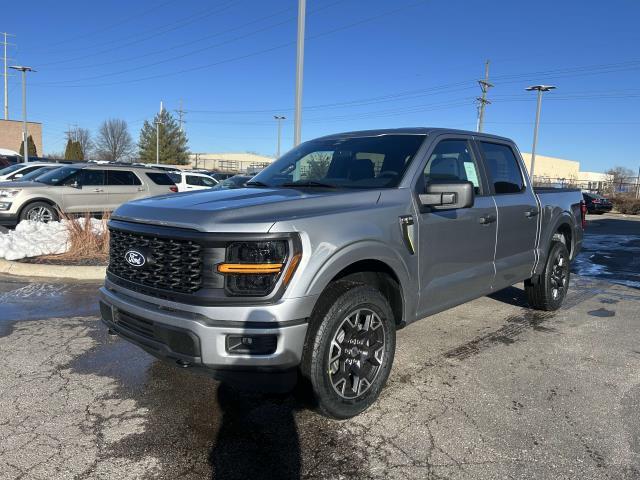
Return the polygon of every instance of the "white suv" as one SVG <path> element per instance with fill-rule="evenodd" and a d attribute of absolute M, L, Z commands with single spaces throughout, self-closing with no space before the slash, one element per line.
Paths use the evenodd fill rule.
<path fill-rule="evenodd" d="M 186 171 L 177 171 L 173 172 L 167 172 L 170 177 L 178 188 L 178 192 L 183 192 L 195 190 L 199 190 L 211 188 L 217 185 L 219 182 L 209 175 L 201 173 Z"/>
<path fill-rule="evenodd" d="M 63 165 L 50 162 L 29 162 L 27 163 L 16 163 L 0 170 L 0 182 L 9 181 L 16 181 L 21 179 L 25 175 L 43 167 L 60 166 Z"/>

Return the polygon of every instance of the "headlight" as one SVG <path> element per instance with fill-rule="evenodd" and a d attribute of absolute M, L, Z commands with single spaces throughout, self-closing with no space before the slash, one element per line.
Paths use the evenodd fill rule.
<path fill-rule="evenodd" d="M 15 197 L 19 192 L 20 194 L 21 189 L 0 189 L 0 197 L 11 198 Z"/>
<path fill-rule="evenodd" d="M 234 296 L 264 296 L 269 294 L 274 288 L 285 268 L 289 253 L 288 241 L 283 240 L 268 241 L 234 242 L 228 245 L 226 251 L 226 261 L 217 265 L 218 272 L 225 275 L 225 286 L 228 293 Z M 299 260 L 297 255 L 295 261 L 291 261 L 285 274 L 285 282 L 289 280 L 292 274 L 291 269 L 295 269 Z"/>

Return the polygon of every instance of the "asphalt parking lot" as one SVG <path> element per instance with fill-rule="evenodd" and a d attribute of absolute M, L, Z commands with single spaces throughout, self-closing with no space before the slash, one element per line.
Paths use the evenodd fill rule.
<path fill-rule="evenodd" d="M 613 214 L 591 218 L 584 250 L 575 266 L 570 295 L 561 310 L 550 314 L 527 310 L 520 285 L 410 325 L 399 332 L 396 359 L 388 384 L 376 406 L 353 420 L 339 422 L 327 420 L 308 410 L 304 398 L 240 394 L 207 379 L 159 362 L 125 341 L 107 336 L 97 316 L 94 283 L 30 283 L 28 279 L 0 278 L 0 349 L 4 371 L 0 377 L 0 479 L 166 478 L 444 478 L 459 479 L 530 478 L 631 479 L 640 477 L 640 221 Z"/>

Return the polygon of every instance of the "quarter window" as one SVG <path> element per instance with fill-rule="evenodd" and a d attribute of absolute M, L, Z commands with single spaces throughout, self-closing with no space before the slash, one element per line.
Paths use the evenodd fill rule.
<path fill-rule="evenodd" d="M 478 142 L 482 151 L 490 179 L 494 186 L 495 194 L 503 194 L 518 193 L 524 190 L 525 188 L 520 166 L 512 149 L 507 145 L 485 142 Z"/>
<path fill-rule="evenodd" d="M 481 194 L 481 187 L 479 171 L 468 141 L 451 139 L 442 141 L 436 146 L 427 163 L 424 170 L 424 178 L 425 186 L 430 183 L 441 183 L 461 181 L 468 181 L 472 183 L 476 194 Z"/>

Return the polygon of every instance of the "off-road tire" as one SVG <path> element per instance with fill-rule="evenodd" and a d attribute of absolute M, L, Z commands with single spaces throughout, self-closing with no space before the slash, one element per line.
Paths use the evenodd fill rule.
<path fill-rule="evenodd" d="M 544 270 L 537 282 L 534 283 L 530 280 L 525 281 L 525 290 L 528 302 L 531 307 L 538 310 L 553 311 L 558 309 L 562 304 L 567 294 L 570 276 L 569 260 L 570 256 L 566 246 L 561 241 L 553 241 L 546 262 Z M 558 264 L 560 258 L 561 265 Z"/>
<path fill-rule="evenodd" d="M 392 310 L 387 300 L 377 289 L 364 284 L 348 281 L 338 281 L 329 285 L 318 301 L 310 320 L 306 338 L 301 367 L 303 380 L 312 391 L 314 403 L 320 413 L 331 418 L 344 419 L 352 417 L 362 412 L 375 402 L 386 382 L 392 366 L 395 350 L 395 323 Z M 335 357 L 336 347 L 333 343 L 335 335 L 344 335 L 344 322 L 348 319 L 369 318 L 372 326 L 375 318 L 375 332 L 369 334 L 384 338 L 382 347 L 377 339 L 375 343 L 376 349 L 367 347 L 371 341 L 367 340 L 359 351 L 365 356 L 358 356 L 358 370 L 363 372 L 376 370 L 373 362 L 380 363 L 372 380 L 360 388 L 367 387 L 360 395 L 357 391 L 354 398 L 345 398 L 334 385 L 331 365 L 339 365 L 330 361 L 332 351 Z M 364 335 L 370 329 L 351 330 L 350 338 L 356 339 L 355 335 Z M 348 383 L 344 381 L 341 385 L 352 395 L 355 381 Z M 372 359 L 370 353 L 376 351 L 378 355 Z M 343 344 L 342 353 L 347 351 Z M 360 364 L 367 368 L 361 370 Z M 341 369 L 343 364 L 340 360 Z"/>

